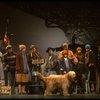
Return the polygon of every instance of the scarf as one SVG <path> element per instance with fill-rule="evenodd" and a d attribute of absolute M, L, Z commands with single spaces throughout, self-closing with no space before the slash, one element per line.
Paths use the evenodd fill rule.
<path fill-rule="evenodd" d="M 89 52 L 86 52 L 85 55 L 85 64 L 88 64 L 89 62 Z"/>
<path fill-rule="evenodd" d="M 28 70 L 28 79 L 31 80 L 31 75 L 28 64 L 27 58 L 25 53 L 22 53 L 23 62 L 24 68 L 24 70 L 25 74 Z"/>

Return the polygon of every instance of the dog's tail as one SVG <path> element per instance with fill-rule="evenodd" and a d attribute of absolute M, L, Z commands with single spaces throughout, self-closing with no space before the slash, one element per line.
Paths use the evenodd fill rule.
<path fill-rule="evenodd" d="M 44 76 L 40 73 L 38 73 L 38 75 L 40 78 L 41 79 L 45 82 L 46 81 L 46 77 Z"/>

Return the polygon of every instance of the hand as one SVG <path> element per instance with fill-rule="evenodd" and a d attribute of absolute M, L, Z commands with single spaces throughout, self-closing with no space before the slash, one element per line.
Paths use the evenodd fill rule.
<path fill-rule="evenodd" d="M 89 66 L 89 67 L 94 66 L 94 63 L 90 63 Z"/>
<path fill-rule="evenodd" d="M 87 66 L 91 67 L 92 64 L 91 63 Z"/>
<path fill-rule="evenodd" d="M 63 71 L 62 67 L 60 70 Z"/>
<path fill-rule="evenodd" d="M 82 74 L 82 79 L 85 79 L 86 77 L 86 75 L 84 74 Z"/>
<path fill-rule="evenodd" d="M 73 60 L 73 62 L 77 64 L 78 63 L 78 59 L 75 57 Z"/>
<path fill-rule="evenodd" d="M 10 65 L 6 65 L 6 68 L 10 67 L 8 66 Z"/>
<path fill-rule="evenodd" d="M 66 71 L 65 71 L 62 73 L 66 74 Z"/>

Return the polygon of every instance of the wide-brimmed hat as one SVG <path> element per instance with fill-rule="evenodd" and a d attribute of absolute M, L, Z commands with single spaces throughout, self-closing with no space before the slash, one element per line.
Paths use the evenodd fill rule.
<path fill-rule="evenodd" d="M 48 47 L 46 51 L 48 54 L 49 50 L 55 51 L 55 49 L 51 47 Z"/>

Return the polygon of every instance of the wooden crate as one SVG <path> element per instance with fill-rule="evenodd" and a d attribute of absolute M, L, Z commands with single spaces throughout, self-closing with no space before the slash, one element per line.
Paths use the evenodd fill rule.
<path fill-rule="evenodd" d="M 9 95 L 11 95 L 11 86 L 1 86 L 0 89 L 0 94 Z"/>

